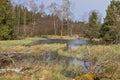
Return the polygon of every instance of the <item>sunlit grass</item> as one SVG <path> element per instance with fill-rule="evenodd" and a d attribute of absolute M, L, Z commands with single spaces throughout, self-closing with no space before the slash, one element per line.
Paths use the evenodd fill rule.
<path fill-rule="evenodd" d="M 115 53 L 120 54 L 120 44 L 115 44 L 117 45 L 85 45 L 78 48 L 80 49 L 78 49 L 80 53 L 89 52 L 92 54 L 102 55 L 106 53 Z"/>
<path fill-rule="evenodd" d="M 22 45 L 30 43 L 31 41 L 45 39 L 40 37 L 35 37 L 33 38 L 27 38 L 20 40 L 10 40 L 0 41 L 0 48 L 13 46 Z"/>
<path fill-rule="evenodd" d="M 43 35 L 40 37 L 51 39 L 79 39 L 79 36 L 78 35 L 68 36 L 63 36 L 51 35 Z M 82 39 L 83 39 L 83 38 L 82 37 Z"/>
<path fill-rule="evenodd" d="M 8 72 L 2 75 L 0 75 L 0 80 L 22 80 L 23 75 L 17 74 L 13 72 Z"/>
<path fill-rule="evenodd" d="M 0 52 L 3 53 L 4 52 L 5 53 L 9 52 L 10 53 L 26 53 L 24 52 L 35 54 L 33 55 L 38 54 L 40 54 L 46 51 L 56 51 L 57 52 L 59 50 L 63 50 L 65 48 L 65 44 L 56 44 L 58 43 L 52 44 L 47 44 L 35 45 L 27 47 L 28 46 L 18 45 L 20 44 L 16 45 L 16 46 L 11 43 L 11 46 L 4 46 L 0 45 L 3 47 L 0 48 Z M 4 44 L 3 42 L 2 44 Z M 8 43 L 9 43 L 9 42 L 8 41 Z"/>
<path fill-rule="evenodd" d="M 31 41 L 38 40 L 51 39 L 76 39 L 76 37 L 72 36 L 74 37 L 68 36 L 62 36 L 61 38 L 61 36 L 47 35 L 43 35 L 40 37 L 29 37 L 24 39 L 18 40 L 8 40 L 0 41 L 0 48 L 14 46 L 21 45 L 30 43 Z"/>
<path fill-rule="evenodd" d="M 43 45 L 47 47 L 51 50 L 56 51 L 60 49 L 62 50 L 63 49 L 66 47 L 66 44 L 63 44 L 56 43 L 52 44 L 45 44 Z"/>

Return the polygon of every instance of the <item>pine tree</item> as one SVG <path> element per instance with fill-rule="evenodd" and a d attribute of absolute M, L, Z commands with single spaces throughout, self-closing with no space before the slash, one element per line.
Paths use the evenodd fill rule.
<path fill-rule="evenodd" d="M 99 23 L 100 21 L 98 20 L 100 20 L 97 12 L 96 11 L 92 11 L 92 12 L 89 17 L 88 26 L 86 36 L 91 40 L 94 38 L 98 37 L 99 32 L 98 29 Z"/>
<path fill-rule="evenodd" d="M 103 41 L 108 42 L 116 43 L 120 42 L 120 32 L 119 34 L 120 30 L 120 24 L 119 26 L 120 18 L 120 1 L 112 0 L 106 11 L 106 16 L 104 20 L 104 23 L 101 29 L 101 36 L 103 40 Z"/>
<path fill-rule="evenodd" d="M 12 35 L 12 25 L 11 27 L 12 23 L 12 15 L 11 10 L 12 12 L 12 6 L 10 0 L 1 0 L 0 5 L 0 39 L 2 40 L 11 39 Z"/>
<path fill-rule="evenodd" d="M 115 13 L 117 13 L 116 9 L 117 11 L 116 6 L 116 1 L 114 0 L 112 0 L 110 5 L 108 7 L 106 11 L 106 15 L 107 14 L 104 20 L 105 25 L 115 25 L 117 14 Z"/>

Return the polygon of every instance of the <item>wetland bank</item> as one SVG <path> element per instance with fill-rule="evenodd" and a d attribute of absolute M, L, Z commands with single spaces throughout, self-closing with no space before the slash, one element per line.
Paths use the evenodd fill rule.
<path fill-rule="evenodd" d="M 3 45 L 7 43 L 12 44 L 7 46 L 7 45 L 0 48 L 1 53 L 0 54 L 0 67 L 1 65 L 0 71 L 1 77 L 0 79 L 19 80 L 28 80 L 26 79 L 33 80 L 71 80 L 76 79 L 83 75 L 84 74 L 86 74 L 91 71 L 95 73 L 95 76 L 100 78 L 103 80 L 105 80 L 109 77 L 104 77 L 102 76 L 107 74 L 107 75 L 111 76 L 112 74 L 117 72 L 118 76 L 120 76 L 118 71 L 112 71 L 112 70 L 115 70 L 113 67 L 117 67 L 118 64 L 119 66 L 120 54 L 117 53 L 120 52 L 120 48 L 119 50 L 120 45 L 119 44 L 117 45 L 94 45 L 83 43 L 81 46 L 81 42 L 77 45 L 78 42 L 82 40 L 69 40 L 67 41 L 71 41 L 70 44 L 74 45 L 74 47 L 70 47 L 70 49 L 68 49 L 66 43 L 67 40 L 63 40 L 65 41 L 64 43 L 62 42 L 61 44 L 61 38 L 59 43 L 59 39 L 50 39 L 51 40 L 53 40 L 52 43 L 47 41 L 46 44 L 44 41 L 46 41 L 46 39 L 37 38 L 35 39 L 28 38 L 30 39 L 19 40 L 9 41 L 3 42 L 5 41 L 0 41 L 1 45 Z M 76 44 L 75 45 L 71 43 L 72 42 Z M 40 42 L 40 41 L 42 41 L 42 45 Z M 25 44 L 30 44 L 29 46 Z M 76 43 L 73 41 L 77 41 Z M 111 70 L 110 72 L 107 70 Z M 58 40 L 57 43 L 56 40 L 57 40 Z M 83 39 L 82 42 L 84 42 Z M 10 76 L 12 75 L 13 77 Z M 32 46 L 31 44 L 32 42 Z M 37 42 L 37 46 L 36 44 Z M 107 69 L 106 67 L 107 65 Z"/>

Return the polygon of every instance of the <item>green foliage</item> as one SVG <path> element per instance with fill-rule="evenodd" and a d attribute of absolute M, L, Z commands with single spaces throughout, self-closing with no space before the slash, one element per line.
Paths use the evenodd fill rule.
<path fill-rule="evenodd" d="M 86 35 L 89 39 L 90 37 L 90 41 L 91 40 L 94 38 L 98 37 L 99 31 L 98 32 L 99 21 L 100 23 L 98 13 L 96 11 L 92 11 L 92 12 L 89 17 L 88 28 Z"/>
<path fill-rule="evenodd" d="M 11 24 L 12 26 L 12 20 L 11 16 L 13 16 L 11 14 L 12 6 L 9 0 L 2 0 L 0 3 L 0 40 L 2 40 L 11 39 L 12 33 L 12 29 Z"/>
<path fill-rule="evenodd" d="M 108 26 L 104 25 L 101 27 L 100 34 L 100 36 L 102 37 L 106 36 L 105 35 L 110 29 Z"/>
<path fill-rule="evenodd" d="M 114 25 L 116 21 L 117 14 L 117 10 L 116 7 L 117 9 L 116 2 L 115 0 L 112 0 L 110 5 L 108 7 L 106 11 L 107 14 L 104 20 L 104 23 L 107 25 Z"/>
<path fill-rule="evenodd" d="M 5 25 L 1 25 L 0 28 L 0 40 L 4 40 L 11 39 L 11 32 L 12 30 L 9 26 Z"/>
<path fill-rule="evenodd" d="M 116 39 L 116 35 L 117 33 L 115 29 L 111 29 L 113 30 L 109 30 L 109 32 L 107 32 L 104 36 L 103 40 L 108 41 L 115 41 Z"/>
<path fill-rule="evenodd" d="M 109 42 L 116 43 L 120 42 L 120 32 L 119 34 L 120 30 L 120 24 L 119 26 L 120 18 L 119 20 L 120 14 L 119 16 L 120 10 L 120 1 L 112 0 L 106 11 L 106 15 L 107 14 L 104 20 L 104 23 L 101 29 L 101 36 L 103 40 L 104 41 Z"/>
<path fill-rule="evenodd" d="M 89 25 L 88 23 L 89 27 L 91 27 L 93 28 L 97 26 L 97 21 L 98 17 L 97 12 L 93 11 L 90 16 L 89 19 Z"/>

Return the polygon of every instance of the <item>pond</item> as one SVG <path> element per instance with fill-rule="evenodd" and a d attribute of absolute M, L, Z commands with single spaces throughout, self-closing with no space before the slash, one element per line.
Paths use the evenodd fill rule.
<path fill-rule="evenodd" d="M 89 40 L 67 40 L 67 50 L 70 51 L 71 51 L 72 48 L 75 48 L 80 46 L 85 45 L 89 43 Z"/>
<path fill-rule="evenodd" d="M 57 39 L 48 39 L 44 40 L 37 40 L 33 41 L 27 45 L 33 45 L 46 44 L 58 43 L 63 44 L 64 44 L 65 42 L 66 46 L 67 51 L 71 51 L 71 49 L 77 47 L 88 44 L 89 42 L 89 40 L 80 40 L 74 39 L 76 40 L 71 40 Z"/>
<path fill-rule="evenodd" d="M 30 43 L 28 44 L 30 45 L 34 45 L 47 44 L 51 44 L 55 43 L 66 44 L 66 50 L 69 52 L 74 48 L 84 45 L 89 44 L 89 40 L 76 40 L 78 39 L 73 40 L 59 39 L 47 39 L 45 40 L 37 40 L 33 41 Z M 68 66 L 72 64 L 73 65 L 77 63 L 80 67 L 81 66 L 83 71 L 81 72 L 86 72 L 90 70 L 90 65 L 89 61 L 83 60 L 79 60 L 75 58 L 69 58 L 60 56 L 52 53 L 51 55 L 51 53 L 47 53 L 47 54 L 48 55 L 44 56 L 44 61 L 49 62 L 54 61 L 55 57 L 57 57 L 59 59 L 58 62 L 62 60 L 63 60 L 67 63 L 65 64 L 68 65 Z M 74 78 L 76 77 L 76 74 L 73 72 L 67 73 L 66 71 L 62 73 L 64 76 Z"/>
<path fill-rule="evenodd" d="M 13 65 L 13 61 L 12 63 L 11 58 L 15 63 L 17 65 L 33 65 L 45 63 L 47 65 L 49 63 L 61 65 L 65 65 L 66 68 L 64 69 L 68 70 L 66 69 L 71 65 L 76 65 L 77 64 L 79 68 L 82 67 L 82 72 L 86 72 L 89 71 L 90 67 L 90 65 L 89 61 L 81 60 L 76 59 L 78 58 L 72 57 L 67 57 L 60 55 L 59 55 L 57 51 L 46 51 L 41 54 L 31 55 L 33 53 L 18 53 L 4 54 L 0 54 L 0 58 L 1 56 L 0 60 L 2 64 L 1 64 L 4 69 L 5 66 L 12 65 Z M 55 39 L 49 39 L 45 40 L 37 40 L 33 41 L 27 45 L 32 45 L 30 46 L 34 45 L 47 44 L 58 43 L 62 44 L 66 44 L 66 49 L 67 51 L 71 51 L 72 48 L 79 47 L 79 46 L 88 44 L 90 42 L 87 40 L 71 40 Z M 67 71 L 62 71 L 64 72 L 60 73 L 66 77 L 75 78 L 77 76 L 76 73 L 74 73 L 70 68 L 70 72 Z M 73 69 L 75 68 L 72 66 L 72 70 Z M 9 56 L 11 57 L 9 60 Z"/>

